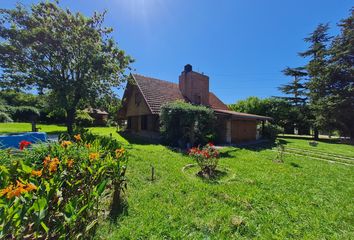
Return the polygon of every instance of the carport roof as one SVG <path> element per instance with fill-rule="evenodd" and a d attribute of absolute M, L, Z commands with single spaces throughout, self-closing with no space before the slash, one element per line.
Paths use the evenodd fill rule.
<path fill-rule="evenodd" d="M 217 114 L 230 116 L 234 119 L 255 120 L 263 121 L 268 120 L 272 120 L 272 118 L 264 116 L 257 115 L 244 113 L 227 110 L 219 109 L 214 109 L 214 112 Z"/>

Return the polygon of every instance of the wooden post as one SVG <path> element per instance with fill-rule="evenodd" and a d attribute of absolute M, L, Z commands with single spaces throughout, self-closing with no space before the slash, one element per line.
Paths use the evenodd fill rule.
<path fill-rule="evenodd" d="M 151 181 L 154 181 L 154 167 L 155 166 L 151 165 Z"/>

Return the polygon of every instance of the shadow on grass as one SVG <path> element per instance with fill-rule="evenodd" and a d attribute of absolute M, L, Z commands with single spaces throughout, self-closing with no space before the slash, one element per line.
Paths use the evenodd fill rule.
<path fill-rule="evenodd" d="M 273 142 L 261 142 L 263 143 L 247 144 L 241 145 L 237 145 L 235 146 L 241 149 L 244 149 L 252 151 L 257 151 L 257 152 L 265 150 L 274 148 L 277 145 Z M 281 145 L 282 144 L 286 145 L 289 142 L 280 138 Z"/>
<path fill-rule="evenodd" d="M 283 136 L 279 135 L 278 138 L 283 139 L 295 139 L 302 140 L 313 141 L 326 143 L 333 144 L 338 144 L 342 143 L 340 139 L 323 139 L 323 138 L 318 140 L 314 140 L 314 138 L 310 136 L 299 136 L 293 135 L 295 136 L 287 136 L 289 135 Z M 343 144 L 345 144 L 344 142 Z"/>
<path fill-rule="evenodd" d="M 110 206 L 109 218 L 111 223 L 117 223 L 120 217 L 127 215 L 128 215 L 128 203 L 127 198 L 123 196 L 119 196 L 119 199 L 114 198 Z"/>
<path fill-rule="evenodd" d="M 225 177 L 228 175 L 227 171 L 219 170 L 215 170 L 215 172 L 213 176 L 209 178 L 206 177 L 201 174 L 200 172 L 195 175 L 204 182 L 210 184 L 220 184 L 220 181 Z"/>
<path fill-rule="evenodd" d="M 123 131 L 118 133 L 130 143 L 128 144 L 150 145 L 154 145 L 161 144 L 160 140 L 136 135 L 128 132 Z"/>
<path fill-rule="evenodd" d="M 240 150 L 236 148 L 231 148 L 233 149 L 230 149 L 226 151 L 220 151 L 219 157 L 222 158 L 230 158 L 235 157 L 231 154 Z"/>
<path fill-rule="evenodd" d="M 299 164 L 292 162 L 289 164 L 293 167 L 298 168 L 302 168 Z"/>

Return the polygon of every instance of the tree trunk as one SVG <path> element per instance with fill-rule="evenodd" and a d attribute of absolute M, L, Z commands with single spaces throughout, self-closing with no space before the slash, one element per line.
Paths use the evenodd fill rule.
<path fill-rule="evenodd" d="M 314 140 L 319 140 L 319 132 L 317 128 L 315 126 L 314 131 Z"/>
<path fill-rule="evenodd" d="M 76 113 L 75 109 L 70 109 L 68 110 L 67 111 L 67 121 L 66 119 L 67 132 L 70 134 L 74 133 L 73 132 L 73 126 L 75 118 L 75 111 Z"/>

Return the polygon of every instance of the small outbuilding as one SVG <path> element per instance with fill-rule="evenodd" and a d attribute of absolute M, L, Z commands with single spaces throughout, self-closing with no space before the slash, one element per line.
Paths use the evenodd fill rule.
<path fill-rule="evenodd" d="M 91 108 L 87 108 L 83 110 L 88 113 L 94 120 L 93 124 L 96 125 L 105 125 L 107 123 L 108 117 L 109 114 L 105 111 L 104 110 L 96 109 L 89 107 Z"/>

